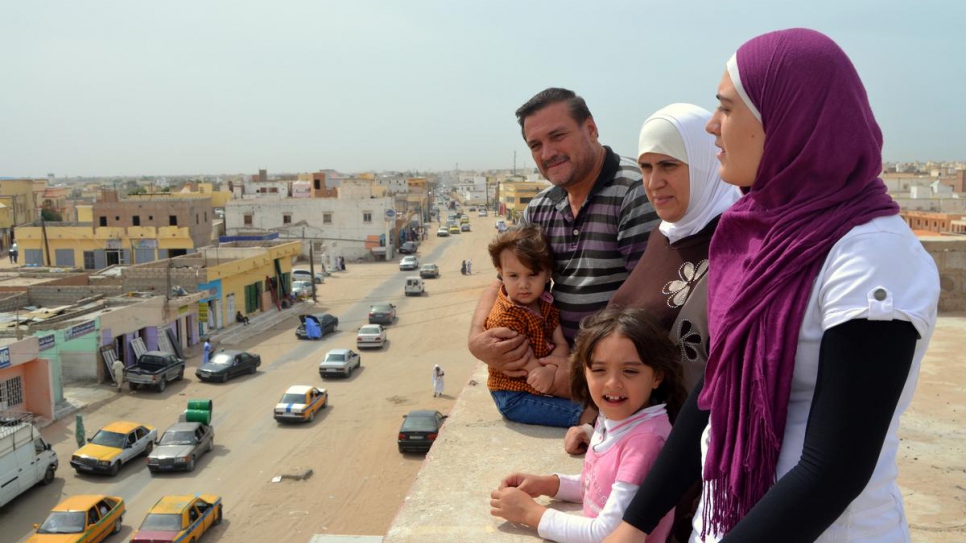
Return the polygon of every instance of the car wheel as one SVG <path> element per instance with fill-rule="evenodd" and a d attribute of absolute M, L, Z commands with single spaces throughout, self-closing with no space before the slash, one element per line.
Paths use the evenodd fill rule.
<path fill-rule="evenodd" d="M 228 376 L 227 372 L 221 375 L 221 382 L 225 384 L 228 380 Z"/>
<path fill-rule="evenodd" d="M 213 522 L 214 525 L 220 525 L 222 521 L 222 508 L 219 506 L 215 514 L 215 518 Z"/>
<path fill-rule="evenodd" d="M 112 476 L 116 476 L 119 472 L 120 466 L 120 462 L 116 462 L 114 463 L 113 463 L 110 469 L 110 475 Z"/>
<path fill-rule="evenodd" d="M 44 476 L 41 482 L 44 485 L 48 485 L 54 480 L 55 476 L 55 471 L 53 467 L 49 467 L 46 471 Z"/>
<path fill-rule="evenodd" d="M 132 391 L 136 391 L 138 388 L 138 384 L 131 382 L 129 382 L 129 389 Z"/>
<path fill-rule="evenodd" d="M 249 373 L 251 374 L 255 374 L 257 370 L 257 367 L 253 364 L 250 368 Z"/>
<path fill-rule="evenodd" d="M 196 464 L 196 459 L 194 455 L 192 455 L 187 466 L 187 471 L 189 472 L 193 472 L 195 468 Z"/>
<path fill-rule="evenodd" d="M 211 452 L 213 449 L 214 444 L 213 439 L 210 439 L 207 448 L 207 452 Z"/>
<path fill-rule="evenodd" d="M 157 388 L 158 392 L 162 392 L 165 390 L 166 386 L 166 378 L 162 377 L 157 386 Z"/>
<path fill-rule="evenodd" d="M 308 422 L 313 422 L 315 418 L 315 413 L 314 411 L 308 415 Z"/>
<path fill-rule="evenodd" d="M 179 381 L 183 380 L 184 376 L 184 369 L 182 368 L 179 372 L 178 376 L 177 376 L 176 380 Z"/>
<path fill-rule="evenodd" d="M 122 519 L 123 518 L 119 517 L 118 518 L 115 522 L 111 533 L 116 534 L 120 532 L 122 527 Z"/>
<path fill-rule="evenodd" d="M 144 456 L 148 456 L 152 452 L 154 443 L 153 442 L 149 442 L 146 447 L 145 449 Z"/>

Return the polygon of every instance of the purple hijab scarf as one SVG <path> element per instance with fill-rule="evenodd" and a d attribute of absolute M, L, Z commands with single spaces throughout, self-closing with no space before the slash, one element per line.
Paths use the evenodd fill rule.
<path fill-rule="evenodd" d="M 897 214 L 899 210 L 880 179 L 882 137 L 858 74 L 845 53 L 828 37 L 808 29 L 790 29 L 757 36 L 740 47 L 735 56 L 741 87 L 751 109 L 759 112 L 765 134 L 764 151 L 752 188 L 722 216 L 709 248 L 709 331 L 713 341 L 699 406 L 711 412 L 711 439 L 705 465 L 705 531 L 725 534 L 748 513 L 775 481 L 777 461 L 782 446 L 799 334 L 813 283 L 832 246 L 852 228 L 878 217 Z"/>

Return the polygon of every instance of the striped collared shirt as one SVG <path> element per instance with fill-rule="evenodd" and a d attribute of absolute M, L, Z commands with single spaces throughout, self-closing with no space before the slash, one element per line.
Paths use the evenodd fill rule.
<path fill-rule="evenodd" d="M 523 222 L 541 225 L 549 239 L 556 261 L 552 292 L 561 315 L 561 326 L 568 341 L 572 344 L 582 318 L 603 308 L 620 285 L 625 281 L 645 250 L 650 231 L 659 225 L 660 220 L 646 196 L 638 166 L 632 161 L 620 157 L 606 146 L 607 154 L 600 175 L 575 219 L 572 213 L 566 191 L 560 187 L 549 187 L 532 199 L 523 215 Z"/>

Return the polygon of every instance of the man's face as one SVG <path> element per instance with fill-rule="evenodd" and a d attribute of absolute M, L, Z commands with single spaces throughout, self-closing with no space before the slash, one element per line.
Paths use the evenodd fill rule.
<path fill-rule="evenodd" d="M 555 186 L 567 187 L 585 180 L 593 174 L 599 152 L 598 131 L 592 117 L 578 124 L 573 118 L 566 103 L 560 102 L 545 107 L 525 118 L 523 129 L 525 139 L 540 173 Z"/>

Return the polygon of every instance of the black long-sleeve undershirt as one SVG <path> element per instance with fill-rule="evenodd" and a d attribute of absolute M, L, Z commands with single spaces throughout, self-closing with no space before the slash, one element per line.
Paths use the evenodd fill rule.
<path fill-rule="evenodd" d="M 816 389 L 812 400 L 801 457 L 797 465 L 773 485 L 755 507 L 723 538 L 722 542 L 807 542 L 816 540 L 864 489 L 873 472 L 912 363 L 918 335 L 913 325 L 905 321 L 872 321 L 857 319 L 826 330 L 821 341 Z M 652 530 L 685 490 L 700 476 L 700 439 L 709 414 L 696 409 L 696 397 L 703 383 L 699 383 L 679 417 L 660 456 L 624 516 L 625 521 L 646 532 Z M 693 464 L 689 469 L 678 465 L 684 463 Z"/>

